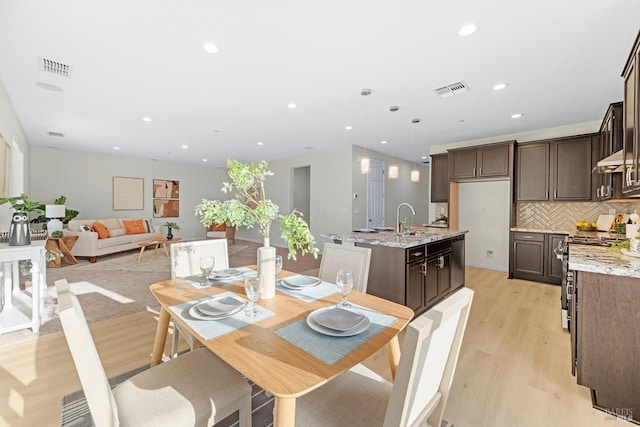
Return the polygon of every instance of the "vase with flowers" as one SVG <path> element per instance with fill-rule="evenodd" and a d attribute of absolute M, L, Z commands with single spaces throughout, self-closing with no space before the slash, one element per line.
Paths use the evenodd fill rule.
<path fill-rule="evenodd" d="M 203 199 L 195 208 L 196 215 L 200 216 L 200 223 L 207 227 L 214 223 L 219 224 L 229 224 L 234 227 L 245 227 L 249 229 L 257 225 L 263 237 L 263 246 L 257 249 L 258 273 L 264 281 L 263 299 L 272 298 L 275 294 L 275 260 L 276 252 L 275 248 L 270 246 L 270 231 L 273 221 L 280 221 L 281 236 L 288 246 L 289 251 L 288 258 L 296 260 L 298 251 L 303 255 L 310 253 L 316 258 L 318 254 L 318 249 L 315 245 L 315 240 L 300 212 L 295 210 L 287 215 L 280 215 L 278 206 L 266 197 L 264 185 L 266 178 L 273 175 L 266 161 L 252 162 L 245 164 L 236 160 L 227 160 L 228 174 L 231 182 L 224 182 L 222 190 L 226 194 L 235 191 L 235 198 L 223 201 Z"/>

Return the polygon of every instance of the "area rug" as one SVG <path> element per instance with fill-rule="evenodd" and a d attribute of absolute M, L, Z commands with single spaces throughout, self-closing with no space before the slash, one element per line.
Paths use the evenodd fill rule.
<path fill-rule="evenodd" d="M 64 397 L 62 403 L 60 427 L 92 427 L 94 424 L 83 392 L 80 390 Z M 249 381 L 252 386 L 252 427 L 271 427 L 273 424 L 273 415 L 274 397 L 266 394 L 260 387 Z M 112 388 L 128 378 L 148 368 L 149 367 L 145 366 L 128 372 L 109 380 Z M 238 414 L 235 413 L 215 424 L 215 427 L 239 427 Z M 443 419 L 440 427 L 455 427 Z"/>

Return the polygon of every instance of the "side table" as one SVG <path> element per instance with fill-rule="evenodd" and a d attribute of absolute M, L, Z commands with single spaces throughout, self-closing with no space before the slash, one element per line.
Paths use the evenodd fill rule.
<path fill-rule="evenodd" d="M 59 268 L 63 266 L 78 264 L 78 262 L 75 257 L 71 253 L 71 249 L 75 244 L 78 238 L 77 236 L 64 236 L 66 237 L 56 238 L 48 237 L 46 244 L 46 249 L 48 252 L 58 255 L 55 259 L 46 263 L 47 267 Z"/>

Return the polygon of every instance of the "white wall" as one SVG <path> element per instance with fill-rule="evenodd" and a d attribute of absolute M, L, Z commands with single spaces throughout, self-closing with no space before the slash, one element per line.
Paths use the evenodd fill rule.
<path fill-rule="evenodd" d="M 510 210 L 509 195 L 510 181 L 490 181 L 488 182 L 475 182 L 459 183 L 458 187 L 459 193 L 459 228 L 469 230 L 466 239 L 466 265 L 503 271 L 508 271 L 509 259 L 509 216 Z"/>
<path fill-rule="evenodd" d="M 29 194 L 30 186 L 29 173 L 30 175 L 30 146 L 27 140 L 21 125 L 17 117 L 11 101 L 2 81 L 0 79 L 0 133 L 8 144 L 12 147 L 16 145 L 20 147 L 23 153 L 23 164 L 15 167 L 21 166 L 23 172 L 22 176 L 10 183 L 11 192 L 10 196 L 17 196 L 23 193 Z M 11 209 L 9 204 L 0 206 L 0 231 L 8 231 L 11 219 L 10 220 Z M 3 169 L 0 173 L 5 173 L 4 169 L 4 165 L 0 165 Z M 22 182 L 22 185 L 16 185 L 16 181 Z"/>
<path fill-rule="evenodd" d="M 78 219 L 123 218 L 136 218 L 153 219 L 153 224 L 160 225 L 167 221 L 176 222 L 182 229 L 174 232 L 175 237 L 190 238 L 204 238 L 204 230 L 193 210 L 202 198 L 217 199 L 229 198 L 221 190 L 223 182 L 227 176 L 225 169 L 200 167 L 147 160 L 139 160 L 122 157 L 91 154 L 37 147 L 33 147 L 31 151 L 32 172 L 30 199 L 46 202 L 51 202 L 62 194 L 67 197 L 66 207 L 80 211 Z M 152 198 L 152 189 L 153 179 L 176 180 L 180 182 L 180 212 L 178 218 L 153 218 Z M 144 210 L 113 210 L 112 199 L 112 180 L 114 176 L 144 178 Z M 166 228 L 161 233 L 166 234 Z"/>

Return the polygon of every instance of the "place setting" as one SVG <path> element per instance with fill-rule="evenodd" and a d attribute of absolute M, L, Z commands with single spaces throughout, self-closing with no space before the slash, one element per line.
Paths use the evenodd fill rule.
<path fill-rule="evenodd" d="M 276 288 L 280 291 L 296 298 L 309 302 L 329 296 L 337 292 L 335 285 L 324 281 L 318 277 L 305 275 L 295 275 L 276 280 Z M 281 269 L 276 263 L 276 277 Z"/>
<path fill-rule="evenodd" d="M 193 275 L 182 278 L 194 286 L 200 288 L 241 280 L 250 274 L 255 274 L 255 271 L 245 267 L 233 268 L 227 268 L 216 270 L 214 270 L 215 262 L 215 256 L 202 256 L 199 260 L 199 267 L 201 271 L 201 275 Z"/>
<path fill-rule="evenodd" d="M 274 315 L 272 311 L 262 307 L 258 307 L 257 302 L 261 296 L 264 282 L 261 277 L 255 275 L 244 278 L 246 299 L 230 291 L 216 295 L 180 304 L 170 307 L 171 311 L 181 318 L 204 339 L 211 339 L 260 321 Z"/>
<path fill-rule="evenodd" d="M 353 288 L 353 273 L 349 270 L 339 270 L 336 276 L 336 284 L 329 284 L 342 295 L 341 301 L 335 304 L 312 311 L 305 317 L 280 328 L 275 331 L 276 334 L 320 360 L 328 364 L 334 364 L 373 337 L 395 322 L 396 318 L 349 302 L 348 296 Z"/>

